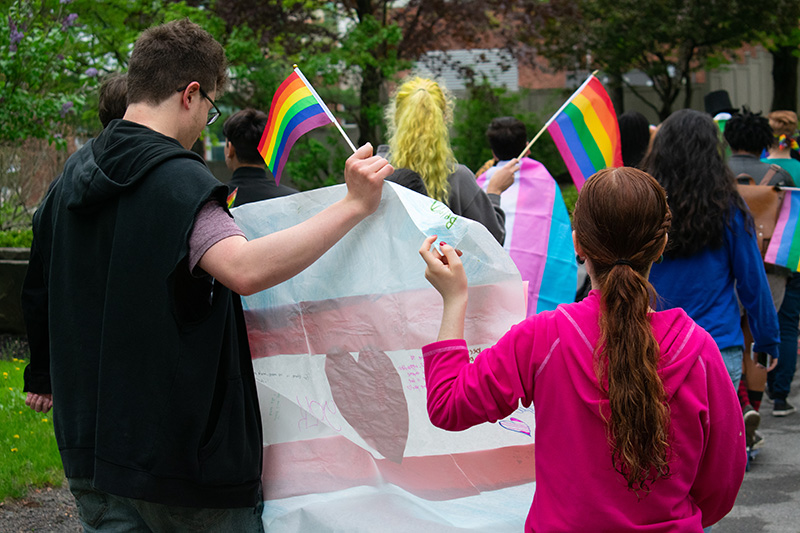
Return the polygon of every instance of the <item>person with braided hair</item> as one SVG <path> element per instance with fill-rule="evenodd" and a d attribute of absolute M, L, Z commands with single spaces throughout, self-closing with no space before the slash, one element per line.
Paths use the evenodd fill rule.
<path fill-rule="evenodd" d="M 623 167 L 596 172 L 583 186 L 573 214 L 575 249 L 586 265 L 593 289 L 584 300 L 535 315 L 512 327 L 495 345 L 482 351 L 471 364 L 463 331 L 468 296 L 467 281 L 460 253 L 444 242 L 431 250 L 437 236 L 427 238 L 419 251 L 427 265 L 425 276 L 443 297 L 443 314 L 438 341 L 423 347 L 429 415 L 433 425 L 456 432 L 484 422 L 495 422 L 512 414 L 520 406 L 535 405 L 535 442 L 536 488 L 525 531 L 700 531 L 721 519 L 732 508 L 745 472 L 743 421 L 736 394 L 713 338 L 681 309 L 654 311 L 657 294 L 647 279 L 653 263 L 660 257 L 668 241 L 671 215 L 664 189 L 648 174 L 635 168 Z"/>
<path fill-rule="evenodd" d="M 791 157 L 791 152 L 798 150 L 797 134 L 798 122 L 797 114 L 790 110 L 777 110 L 769 113 L 768 120 L 773 132 L 773 143 L 768 149 L 768 157 L 761 161 L 765 163 L 779 165 L 790 174 L 795 184 L 800 183 L 800 161 Z"/>
<path fill-rule="evenodd" d="M 771 168 L 769 163 L 763 162 L 760 158 L 763 152 L 769 149 L 776 140 L 769 120 L 758 113 L 754 113 L 744 106 L 742 112 L 733 116 L 725 125 L 724 137 L 731 149 L 732 154 L 728 161 L 728 165 L 736 177 L 744 174 L 752 177 L 756 184 L 760 184 Z M 795 182 L 789 171 L 783 168 L 776 168 L 766 185 L 795 186 Z"/>
<path fill-rule="evenodd" d="M 796 412 L 795 407 L 788 403 L 787 399 L 796 368 L 797 354 L 798 323 L 800 319 L 800 274 L 795 272 L 789 275 L 783 299 L 778 310 L 778 316 L 781 337 L 780 356 L 777 366 L 767 375 L 768 394 L 773 403 L 772 416 L 786 416 Z M 769 150 L 769 157 L 762 162 L 778 165 L 791 174 L 795 184 L 800 183 L 800 161 L 792 157 L 791 153 L 798 150 L 797 135 L 798 120 L 796 112 L 789 110 L 775 110 L 768 115 L 769 123 L 773 130 L 774 141 Z"/>

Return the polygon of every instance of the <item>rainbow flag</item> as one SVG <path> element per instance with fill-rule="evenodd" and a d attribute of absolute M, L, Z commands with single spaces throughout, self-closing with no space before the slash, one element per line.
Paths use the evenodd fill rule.
<path fill-rule="evenodd" d="M 333 116 L 316 92 L 296 66 L 294 72 L 280 85 L 274 96 L 270 108 L 268 122 L 262 135 L 258 148 L 259 152 L 278 183 L 290 151 L 295 142 L 304 134 L 318 127 L 335 122 Z"/>
<path fill-rule="evenodd" d="M 233 207 L 235 202 L 236 197 L 238 192 L 238 187 L 236 187 L 227 197 L 226 202 L 229 209 Z"/>
<path fill-rule="evenodd" d="M 785 193 L 774 232 L 767 249 L 764 259 L 765 263 L 770 263 L 786 267 L 793 271 L 800 271 L 800 231 L 798 231 L 798 223 L 800 219 L 800 189 L 794 189 L 790 190 L 784 189 Z"/>
<path fill-rule="evenodd" d="M 591 175 L 604 168 L 622 166 L 622 160 L 619 127 L 613 105 L 601 82 L 593 74 L 585 82 L 550 120 L 547 130 L 550 134 L 558 149 L 578 190 Z"/>

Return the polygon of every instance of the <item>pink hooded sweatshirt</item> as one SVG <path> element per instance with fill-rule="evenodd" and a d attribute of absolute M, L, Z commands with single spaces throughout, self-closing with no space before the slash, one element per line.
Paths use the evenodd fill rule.
<path fill-rule="evenodd" d="M 660 371 L 671 411 L 670 476 L 651 484 L 651 492 L 640 499 L 628 489 L 625 479 L 613 469 L 601 408 L 608 412 L 608 398 L 599 387 L 593 364 L 593 349 L 599 338 L 600 293 L 593 291 L 581 302 L 559 306 L 556 310 L 535 315 L 513 327 L 496 345 L 481 352 L 471 365 L 464 340 L 439 341 L 423 348 L 430 420 L 440 428 L 457 431 L 484 422 L 494 422 L 510 415 L 522 400 L 523 406 L 535 405 L 535 444 L 536 488 L 525 531 L 593 531 L 698 532 L 724 518 L 733 505 L 744 476 L 746 461 L 744 426 L 741 408 L 717 346 L 710 335 L 678 308 L 651 314 L 652 329 L 661 348 Z"/>

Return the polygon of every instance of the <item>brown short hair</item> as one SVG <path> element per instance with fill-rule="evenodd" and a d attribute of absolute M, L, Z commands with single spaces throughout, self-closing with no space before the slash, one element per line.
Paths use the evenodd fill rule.
<path fill-rule="evenodd" d="M 127 74 L 114 73 L 106 77 L 101 84 L 99 92 L 99 102 L 98 115 L 104 129 L 111 120 L 123 118 L 127 108 Z"/>
<path fill-rule="evenodd" d="M 775 136 L 785 135 L 788 137 L 794 137 L 797 131 L 798 120 L 797 115 L 794 111 L 786 110 L 777 110 L 772 112 L 768 115 L 769 123 L 773 130 Z"/>
<path fill-rule="evenodd" d="M 227 64 L 223 48 L 210 34 L 188 19 L 181 19 L 147 29 L 137 39 L 129 62 L 128 79 L 128 104 L 146 102 L 152 104 L 159 104 L 193 81 L 197 81 L 206 92 L 223 91 L 227 81 Z"/>
<path fill-rule="evenodd" d="M 248 164 L 264 164 L 264 160 L 258 151 L 258 146 L 268 121 L 268 114 L 255 109 L 247 108 L 232 115 L 226 120 L 223 126 L 223 134 L 233 146 L 236 152 L 236 156 L 241 163 Z"/>

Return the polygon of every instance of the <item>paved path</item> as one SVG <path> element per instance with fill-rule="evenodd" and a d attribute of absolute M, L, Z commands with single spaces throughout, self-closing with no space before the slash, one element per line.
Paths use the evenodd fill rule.
<path fill-rule="evenodd" d="M 771 416 L 772 406 L 765 396 L 760 411 L 762 418 L 760 430 L 766 441 L 747 473 L 733 509 L 723 520 L 713 527 L 713 533 L 800 533 L 800 410 L 784 418 Z M 800 409 L 800 369 L 796 374 L 788 402 Z"/>

